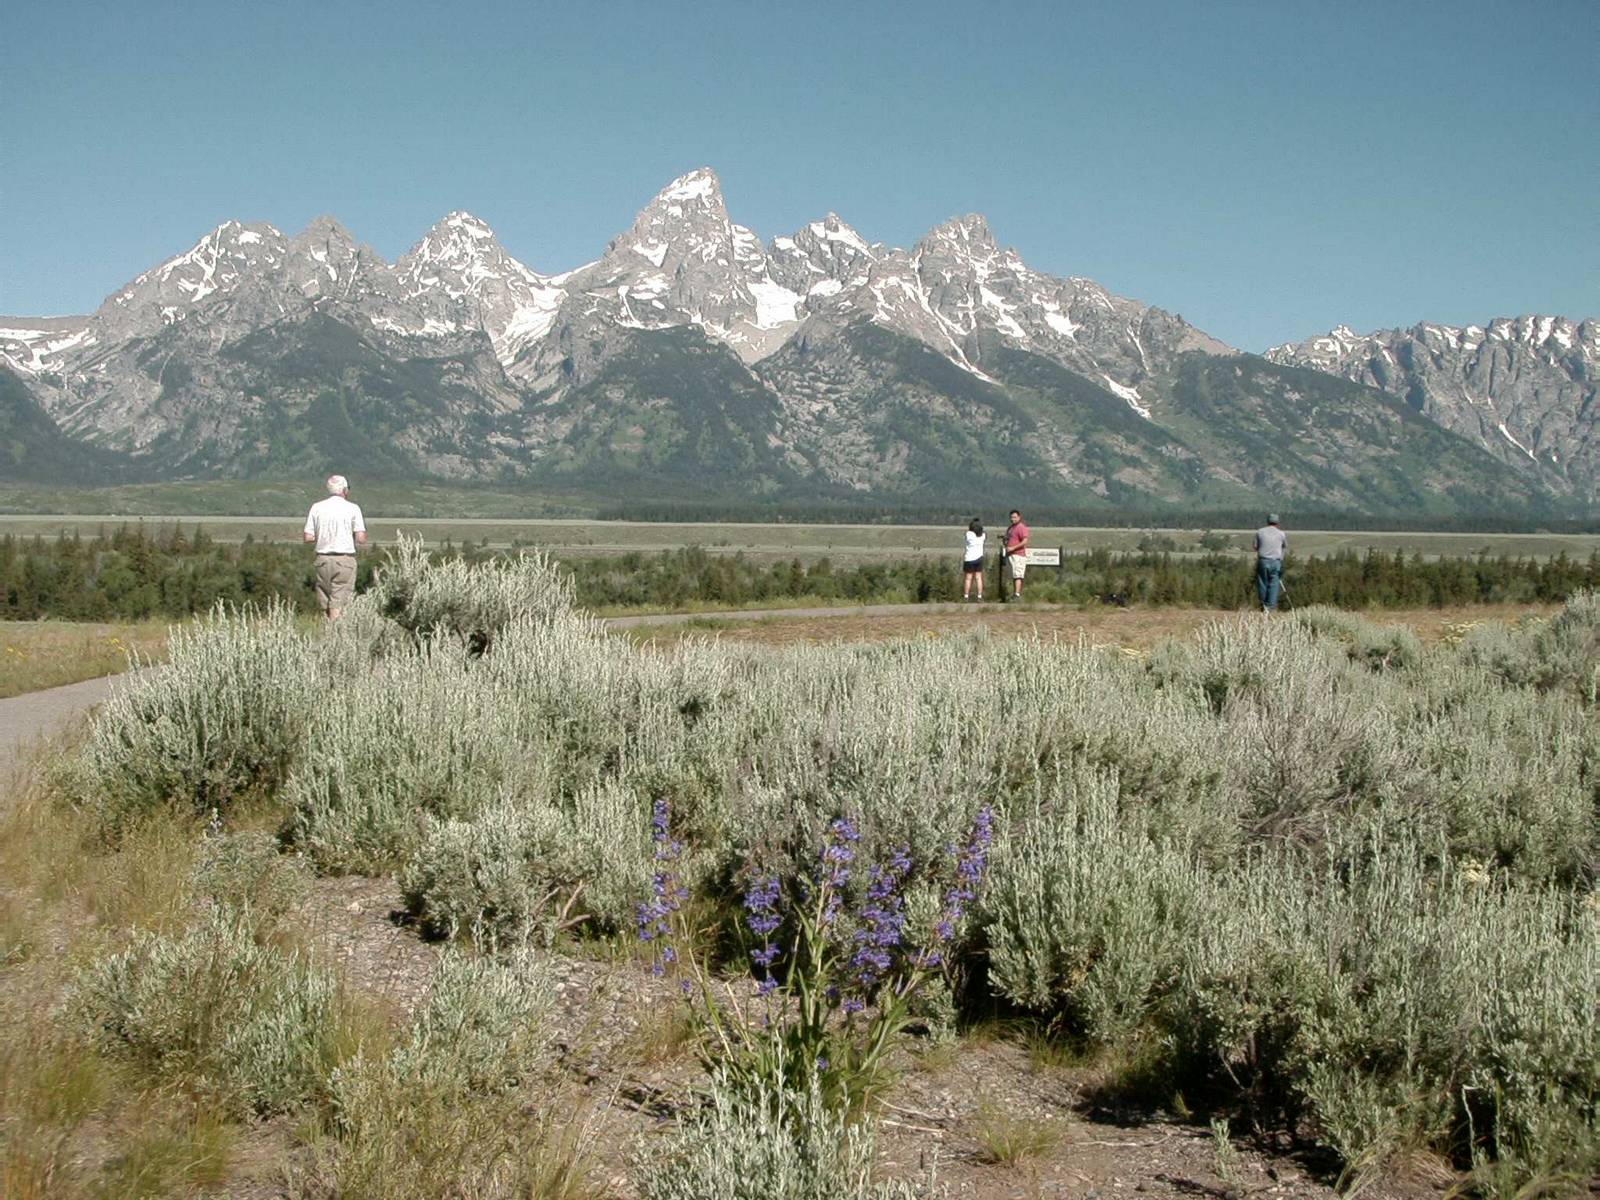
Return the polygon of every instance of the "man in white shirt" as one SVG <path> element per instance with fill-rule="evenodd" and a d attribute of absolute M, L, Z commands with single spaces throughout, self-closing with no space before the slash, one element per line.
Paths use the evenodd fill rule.
<path fill-rule="evenodd" d="M 367 538 L 361 508 L 348 499 L 349 484 L 345 476 L 334 474 L 325 481 L 329 496 L 310 508 L 304 529 L 304 542 L 315 544 L 316 593 L 328 619 L 335 620 L 353 597 L 356 572 L 356 544 L 366 544 Z"/>

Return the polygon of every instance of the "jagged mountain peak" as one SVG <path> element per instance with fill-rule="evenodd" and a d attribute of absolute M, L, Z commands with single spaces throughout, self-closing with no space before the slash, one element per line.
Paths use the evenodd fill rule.
<path fill-rule="evenodd" d="M 357 243 L 353 234 L 336 218 L 325 213 L 314 218 L 291 240 L 294 245 L 319 245 L 347 247 L 352 250 L 357 249 Z"/>
<path fill-rule="evenodd" d="M 700 167 L 674 179 L 658 192 L 651 202 L 651 206 L 686 205 L 720 208 L 725 208 L 720 179 L 711 167 Z"/>
<path fill-rule="evenodd" d="M 396 271 L 415 289 L 436 280 L 441 269 L 490 275 L 510 273 L 532 282 L 544 282 L 545 277 L 529 269 L 505 251 L 491 227 L 483 220 L 468 212 L 457 209 L 437 221 L 417 243 L 395 263 Z"/>
<path fill-rule="evenodd" d="M 982 214 L 972 213 L 952 218 L 936 226 L 922 239 L 923 243 L 936 242 L 953 243 L 987 251 L 999 250 L 986 218 Z"/>
<path fill-rule="evenodd" d="M 495 236 L 492 229 L 487 223 L 472 213 L 465 210 L 453 210 L 433 226 L 434 231 L 446 229 L 458 229 L 467 232 L 470 236 L 491 238 Z"/>

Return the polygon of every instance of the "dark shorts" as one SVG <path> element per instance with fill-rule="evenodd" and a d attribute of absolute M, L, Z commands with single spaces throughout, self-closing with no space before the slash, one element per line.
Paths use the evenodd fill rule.
<path fill-rule="evenodd" d="M 963 571 L 967 574 L 982 574 L 984 567 L 983 559 L 963 561 Z"/>

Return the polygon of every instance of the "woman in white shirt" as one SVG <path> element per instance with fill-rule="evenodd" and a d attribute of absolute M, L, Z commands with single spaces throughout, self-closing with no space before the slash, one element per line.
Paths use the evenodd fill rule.
<path fill-rule="evenodd" d="M 976 580 L 977 600 L 983 601 L 985 536 L 981 522 L 976 517 L 971 520 L 965 535 L 965 550 L 963 564 L 963 601 L 971 599 L 972 584 Z"/>

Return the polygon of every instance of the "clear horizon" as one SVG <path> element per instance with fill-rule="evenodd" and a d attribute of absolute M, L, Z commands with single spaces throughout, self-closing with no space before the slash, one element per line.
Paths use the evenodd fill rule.
<path fill-rule="evenodd" d="M 944 219 L 975 211 L 1036 270 L 1089 277 L 1116 292 L 1170 310 L 1234 346 L 1255 351 L 1347 324 L 1360 331 L 1431 321 L 1459 325 L 1533 312 L 1582 319 L 1600 314 L 1600 246 L 1591 229 L 1600 168 L 1600 101 L 1587 51 L 1600 31 L 1600 6 L 1552 2 L 1514 15 L 1487 4 L 1342 7 L 1337 25 L 1312 6 L 1134 4 L 1113 12 L 1067 4 L 813 6 L 790 14 L 761 4 L 610 5 L 605 22 L 559 7 L 477 2 L 441 13 L 419 4 L 156 4 L 130 9 L 72 2 L 13 16 L 19 55 L 4 93 L 1 312 L 22 317 L 88 312 L 129 279 L 184 250 L 224 220 L 267 221 L 290 234 L 325 212 L 392 262 L 451 209 L 476 213 L 527 266 L 551 274 L 591 261 L 669 179 L 703 165 L 719 172 L 731 216 L 769 241 L 833 210 L 870 240 L 907 247 Z"/>

